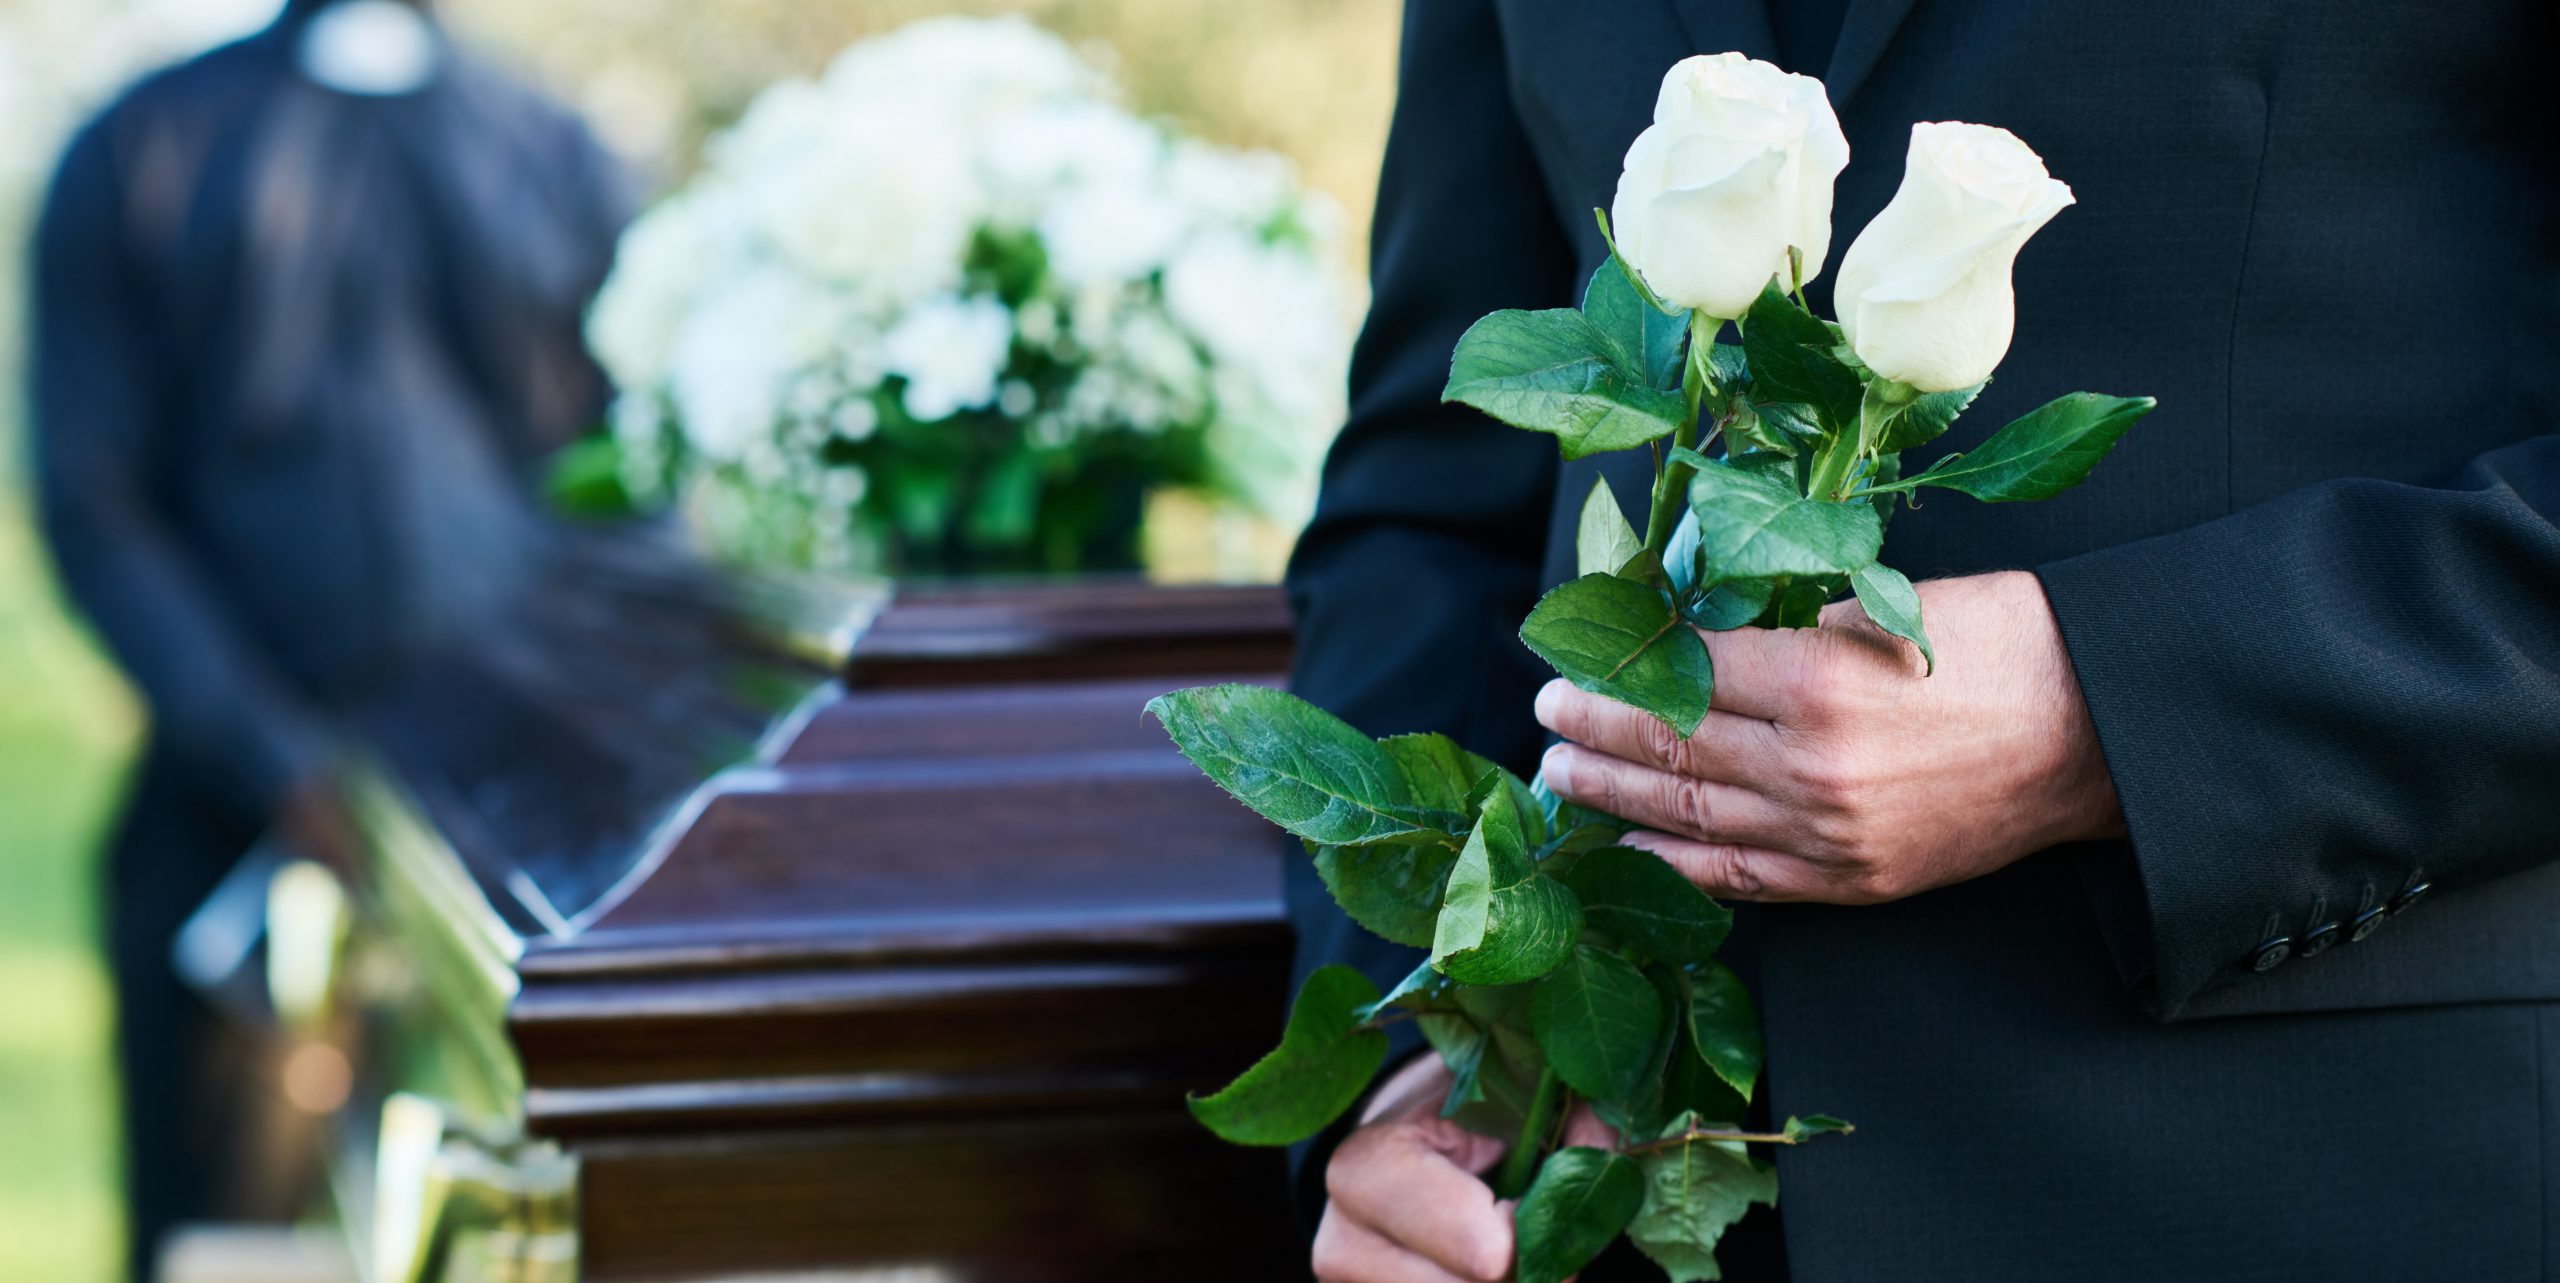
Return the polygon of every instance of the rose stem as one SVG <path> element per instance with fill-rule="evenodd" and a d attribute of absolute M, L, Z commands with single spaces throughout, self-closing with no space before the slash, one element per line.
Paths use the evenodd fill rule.
<path fill-rule="evenodd" d="M 1522 1130 L 1499 1171 L 1495 1191 L 1498 1198 L 1518 1198 L 1528 1190 L 1543 1154 L 1543 1142 L 1561 1090 L 1561 1081 L 1551 1067 L 1543 1070 L 1526 1113 Z"/>

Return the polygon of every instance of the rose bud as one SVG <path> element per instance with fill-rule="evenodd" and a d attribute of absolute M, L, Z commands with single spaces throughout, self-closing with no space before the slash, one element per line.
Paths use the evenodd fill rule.
<path fill-rule="evenodd" d="M 1834 292 L 1840 322 L 1858 358 L 1878 374 L 1926 393 L 1971 387 L 1989 377 L 2010 346 L 2014 328 L 2013 262 L 2024 242 L 2075 198 L 2068 186 L 2050 177 L 2040 157 L 2003 128 L 1961 123 L 1922 123 L 1914 126 L 1902 185 L 1883 211 L 1859 234 L 1842 260 Z"/>
<path fill-rule="evenodd" d="M 1666 73 L 1655 105 L 1654 122 L 1637 137 L 1626 156 L 1610 217 L 1618 248 L 1661 299 L 1718 318 L 1741 317 L 1773 278 L 1790 285 L 1789 248 L 1800 251 L 1806 281 L 1818 274 L 1828 249 L 1834 180 L 1848 162 L 1848 145 L 1820 81 L 1733 53 L 1685 58 Z"/>

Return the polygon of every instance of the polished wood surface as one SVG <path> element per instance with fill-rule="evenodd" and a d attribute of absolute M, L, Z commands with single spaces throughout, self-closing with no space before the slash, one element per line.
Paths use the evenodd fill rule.
<path fill-rule="evenodd" d="M 1152 694 L 1208 680 L 1278 681 L 1287 659 L 1287 614 L 1274 589 L 1175 590 L 1108 585 L 948 591 L 898 600 L 865 635 L 843 680 L 785 728 L 757 761 L 714 777 L 662 833 L 640 869 L 574 932 L 524 937 L 504 1026 L 522 1070 L 521 1126 L 578 1159 L 582 1277 L 594 1280 L 694 1280 L 763 1272 L 930 1268 L 955 1281 L 1304 1277 L 1276 1152 L 1226 1148 L 1188 1118 L 1182 1093 L 1216 1087 L 1270 1047 L 1283 1019 L 1288 938 L 1278 902 L 1282 838 L 1204 780 L 1139 711 Z"/>
<path fill-rule="evenodd" d="M 859 687 L 971 684 L 1245 672 L 1282 673 L 1289 666 L 1291 619 L 1279 590 L 1268 587 L 1155 587 L 1136 581 L 1105 580 L 1015 587 L 958 587 L 902 596 L 856 643 L 850 681 Z"/>

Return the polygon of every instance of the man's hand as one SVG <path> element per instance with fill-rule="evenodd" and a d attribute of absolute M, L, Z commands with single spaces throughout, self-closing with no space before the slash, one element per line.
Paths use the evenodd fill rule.
<path fill-rule="evenodd" d="M 1328 1203 L 1314 1241 L 1312 1269 L 1320 1283 L 1489 1283 L 1509 1276 L 1514 1254 L 1513 1203 L 1496 1198 L 1482 1177 L 1509 1149 L 1504 1141 L 1473 1133 L 1438 1115 L 1454 1081 L 1438 1056 L 1425 1052 L 1375 1091 L 1358 1128 L 1337 1148 L 1326 1171 Z M 1568 1117 L 1562 1144 L 1614 1147 L 1613 1136 L 1585 1106 Z"/>
<path fill-rule="evenodd" d="M 1938 663 L 1927 677 L 1917 649 L 1878 630 L 1852 601 L 1826 608 L 1820 628 L 1704 633 L 1714 664 L 1713 710 L 1686 742 L 1648 715 L 1556 680 L 1539 693 L 1536 716 L 1566 740 L 1545 755 L 1545 779 L 1558 795 L 1655 830 L 1629 835 L 1628 844 L 1656 852 L 1713 895 L 1745 900 L 1875 904 L 1979 877 L 2056 842 L 2121 834 L 2122 817 L 2080 690 L 2039 582 L 2029 573 L 2007 572 L 1923 583 L 1919 588 Z"/>

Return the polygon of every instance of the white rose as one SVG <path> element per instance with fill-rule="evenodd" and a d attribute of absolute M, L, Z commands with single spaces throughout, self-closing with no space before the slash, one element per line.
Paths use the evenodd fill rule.
<path fill-rule="evenodd" d="M 1735 53 L 1690 57 L 1674 65 L 1664 78 L 1651 124 L 1630 146 L 1611 212 L 1613 235 L 1621 252 L 1665 300 L 1720 318 L 1741 317 L 1772 279 L 1788 275 L 1790 246 L 1802 251 L 1804 279 L 1813 280 L 1828 253 L 1834 180 L 1849 161 L 1848 145 L 1820 82 Z"/>
<path fill-rule="evenodd" d="M 2008 350 L 2014 330 L 2013 261 L 2027 239 L 2075 199 L 2068 186 L 2049 177 L 2041 158 L 2007 130 L 1975 124 L 1925 123 L 1914 125 L 1904 180 L 1888 206 L 1863 230 L 1844 256 L 1835 289 L 1839 318 L 1854 351 L 1875 372 L 1928 393 L 1969 387 L 1988 378 Z"/>

